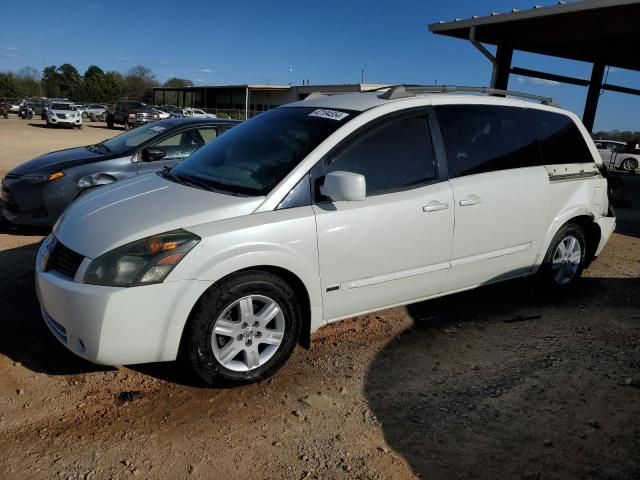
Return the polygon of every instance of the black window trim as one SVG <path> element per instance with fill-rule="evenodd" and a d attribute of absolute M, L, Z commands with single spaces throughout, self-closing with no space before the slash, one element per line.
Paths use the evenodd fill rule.
<path fill-rule="evenodd" d="M 395 188 L 377 192 L 366 195 L 366 198 L 412 190 L 439 183 L 448 179 L 442 175 L 443 169 L 446 175 L 446 165 L 442 169 L 435 141 L 434 133 L 432 128 L 434 111 L 430 105 L 420 106 L 407 108 L 388 113 L 374 119 L 359 127 L 337 143 L 314 165 L 309 170 L 311 185 L 312 204 L 321 204 L 332 203 L 331 199 L 323 199 L 321 194 L 319 194 L 319 187 L 324 179 L 326 172 L 326 160 L 328 156 L 344 147 L 348 143 L 352 141 L 357 137 L 374 128 L 377 128 L 379 124 L 392 119 L 401 119 L 416 116 L 416 112 L 425 114 L 427 121 L 428 132 L 425 133 L 430 134 L 436 172 L 434 179 L 404 187 Z"/>
<path fill-rule="evenodd" d="M 437 117 L 436 110 L 433 105 L 430 107 L 434 125 L 436 125 L 431 130 L 434 141 L 434 149 L 438 155 L 438 164 L 443 166 L 445 176 L 445 180 L 451 180 L 457 178 L 462 178 L 477 175 L 495 173 L 522 168 L 534 168 L 545 165 L 542 150 L 541 140 L 536 129 L 535 133 L 536 139 L 536 148 L 541 165 L 496 170 L 455 177 L 449 175 L 448 170 L 448 164 L 444 142 L 440 127 L 440 123 Z M 521 108 L 527 112 L 534 110 L 549 111 L 546 110 L 530 108 L 526 106 L 522 107 L 511 105 L 498 105 L 490 103 L 471 103 L 467 104 L 451 103 L 443 103 L 434 106 L 464 105 L 475 106 L 485 105 L 490 106 L 497 106 L 503 108 L 509 107 L 516 108 Z M 536 128 L 532 121 L 531 127 Z M 572 119 L 567 114 L 566 116 Z"/>

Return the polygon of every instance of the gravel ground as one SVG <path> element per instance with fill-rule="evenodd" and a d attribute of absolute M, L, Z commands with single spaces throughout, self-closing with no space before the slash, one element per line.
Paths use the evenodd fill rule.
<path fill-rule="evenodd" d="M 95 478 L 320 478 L 421 478 L 640 479 L 640 181 L 640 177 L 626 177 L 628 207 L 618 210 L 619 228 L 576 290 L 562 297 L 542 294 L 530 280 L 513 281 L 423 303 L 362 316 L 323 329 L 314 336 L 311 350 L 297 349 L 288 364 L 273 378 L 260 384 L 225 390 L 208 389 L 187 383 L 171 363 L 115 368 L 97 367 L 74 356 L 54 340 L 41 321 L 33 287 L 33 263 L 40 236 L 0 233 L 0 479 Z M 88 124 L 82 131 L 48 131 L 24 121 L 0 119 L 0 168 L 6 169 L 46 150 L 94 142 L 112 133 Z"/>

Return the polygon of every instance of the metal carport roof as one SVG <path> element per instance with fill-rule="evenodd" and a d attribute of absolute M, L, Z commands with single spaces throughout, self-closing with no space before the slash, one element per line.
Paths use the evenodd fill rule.
<path fill-rule="evenodd" d="M 640 71 L 640 2 L 628 0 L 587 0 L 568 3 L 564 2 L 548 7 L 535 6 L 531 9 L 511 12 L 431 24 L 428 28 L 432 33 L 470 40 L 494 65 L 491 87 L 506 90 L 510 73 L 552 80 L 589 87 L 583 120 L 588 129 L 592 129 L 600 89 L 640 95 L 640 90 L 632 88 L 602 83 L 605 66 L 611 66 Z M 591 80 L 580 79 L 511 66 L 512 55 L 515 50 L 593 63 Z M 482 44 L 497 46 L 495 57 Z"/>

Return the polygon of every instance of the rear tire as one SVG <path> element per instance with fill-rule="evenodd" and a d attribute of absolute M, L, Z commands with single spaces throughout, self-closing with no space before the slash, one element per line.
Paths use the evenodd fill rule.
<path fill-rule="evenodd" d="M 181 360 L 200 380 L 209 385 L 235 385 L 257 382 L 273 375 L 287 360 L 295 347 L 301 329 L 301 318 L 300 307 L 294 291 L 283 279 L 269 272 L 257 271 L 244 271 L 230 276 L 220 282 L 203 295 L 193 310 L 184 332 L 181 347 Z"/>
<path fill-rule="evenodd" d="M 576 284 L 584 270 L 587 248 L 584 232 L 581 226 L 573 223 L 569 223 L 562 227 L 555 235 L 550 245 L 540 270 L 539 275 L 540 279 L 544 285 L 555 290 L 566 290 Z"/>
<path fill-rule="evenodd" d="M 621 162 L 620 167 L 623 170 L 629 172 L 634 172 L 638 167 L 638 162 L 636 159 L 632 158 L 626 158 Z"/>

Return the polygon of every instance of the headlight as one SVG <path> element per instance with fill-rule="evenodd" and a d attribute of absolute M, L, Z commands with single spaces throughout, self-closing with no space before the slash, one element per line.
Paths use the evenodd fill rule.
<path fill-rule="evenodd" d="M 135 114 L 131 113 L 127 116 L 130 118 L 135 118 Z"/>
<path fill-rule="evenodd" d="M 58 179 L 64 177 L 64 172 L 60 171 L 49 174 L 28 174 L 23 177 L 28 181 L 33 184 L 44 183 Z"/>
<path fill-rule="evenodd" d="M 117 248 L 92 260 L 84 276 L 83 283 L 107 286 L 126 287 L 159 283 L 163 282 L 169 273 L 196 244 L 200 241 L 200 237 L 183 230 L 176 230 L 133 242 Z"/>

